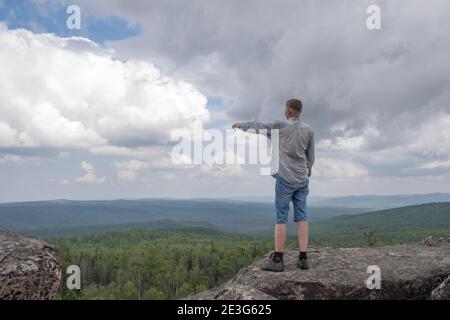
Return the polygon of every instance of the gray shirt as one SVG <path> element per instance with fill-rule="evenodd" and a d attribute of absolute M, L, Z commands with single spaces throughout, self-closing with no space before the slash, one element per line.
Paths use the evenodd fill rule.
<path fill-rule="evenodd" d="M 315 157 L 314 152 L 314 134 L 312 129 L 309 125 L 297 118 L 289 118 L 291 119 L 269 123 L 255 122 L 256 121 L 242 123 L 240 128 L 244 131 L 252 129 L 258 133 L 262 129 L 267 129 L 267 136 L 271 138 L 270 130 L 275 129 L 279 129 L 279 171 L 274 176 L 278 175 L 285 180 L 294 183 L 306 181 L 311 176 L 311 172 Z"/>

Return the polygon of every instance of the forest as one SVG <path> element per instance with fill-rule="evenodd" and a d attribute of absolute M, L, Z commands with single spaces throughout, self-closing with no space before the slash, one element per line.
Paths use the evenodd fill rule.
<path fill-rule="evenodd" d="M 59 295 L 61 299 L 178 299 L 200 291 L 215 287 L 232 277 L 238 270 L 256 260 L 271 250 L 272 240 L 268 238 L 229 234 L 203 229 L 187 229 L 185 230 L 139 230 L 104 233 L 54 240 L 63 266 L 63 280 Z M 78 265 L 81 270 L 82 290 L 68 290 L 65 284 L 67 276 L 64 272 L 69 265 Z"/>

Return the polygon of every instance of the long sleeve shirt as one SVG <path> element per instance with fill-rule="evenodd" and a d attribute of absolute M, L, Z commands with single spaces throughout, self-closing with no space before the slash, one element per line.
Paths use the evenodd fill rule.
<path fill-rule="evenodd" d="M 276 177 L 277 175 L 286 180 L 293 183 L 302 182 L 310 178 L 315 158 L 314 141 L 314 132 L 310 126 L 298 118 L 290 118 L 289 120 L 277 121 L 269 123 L 256 122 L 256 121 L 241 123 L 240 129 L 246 131 L 253 129 L 257 133 L 263 133 L 262 129 L 266 130 L 267 137 L 271 139 L 271 130 L 278 129 L 279 139 L 278 154 L 279 164 L 277 173 L 272 175 Z"/>

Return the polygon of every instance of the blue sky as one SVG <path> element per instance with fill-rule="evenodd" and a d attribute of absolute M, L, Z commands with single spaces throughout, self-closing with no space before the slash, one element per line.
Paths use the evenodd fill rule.
<path fill-rule="evenodd" d="M 122 18 L 117 16 L 99 17 L 82 11 L 82 21 L 80 30 L 69 30 L 66 26 L 66 21 L 70 15 L 66 13 L 67 5 L 59 1 L 50 1 L 43 3 L 31 0 L 3 0 L 3 4 L 0 7 L 0 20 L 6 21 L 9 29 L 24 28 L 37 33 L 50 32 L 62 37 L 79 36 L 85 37 L 102 44 L 108 41 L 121 40 L 135 36 L 140 33 L 140 26 L 137 24 L 132 24 Z"/>

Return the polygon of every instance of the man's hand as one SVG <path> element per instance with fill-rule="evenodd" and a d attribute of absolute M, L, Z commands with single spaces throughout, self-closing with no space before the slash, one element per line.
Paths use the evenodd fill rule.
<path fill-rule="evenodd" d="M 232 125 L 232 128 L 235 129 L 240 129 L 241 128 L 241 124 L 240 123 L 236 123 Z"/>

